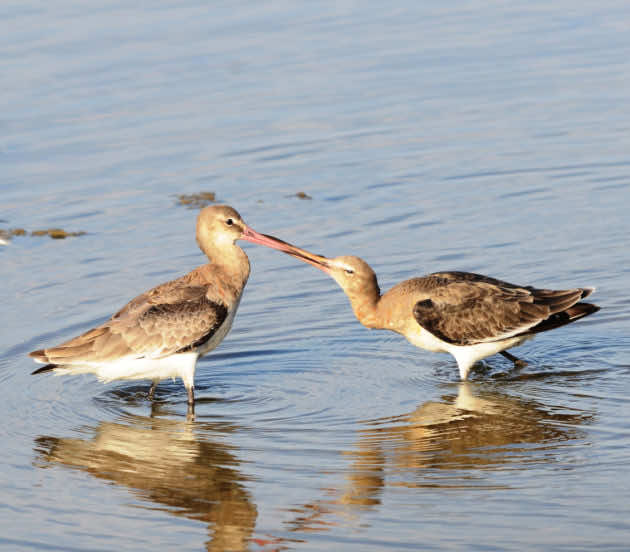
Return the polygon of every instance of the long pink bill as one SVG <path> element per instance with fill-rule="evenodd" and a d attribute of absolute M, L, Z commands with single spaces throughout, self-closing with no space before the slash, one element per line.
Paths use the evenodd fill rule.
<path fill-rule="evenodd" d="M 241 239 L 254 243 L 276 249 L 308 263 L 326 272 L 329 272 L 329 261 L 326 257 L 314 254 L 293 245 L 289 243 L 269 235 L 259 233 L 245 225 Z"/>

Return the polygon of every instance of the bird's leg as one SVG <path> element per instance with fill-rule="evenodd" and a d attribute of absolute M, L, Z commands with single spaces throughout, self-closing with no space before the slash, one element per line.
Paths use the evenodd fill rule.
<path fill-rule="evenodd" d="M 186 388 L 188 396 L 187 407 L 187 415 L 186 417 L 188 421 L 193 421 L 195 417 L 194 408 L 194 386 L 190 385 L 192 386 Z"/>
<path fill-rule="evenodd" d="M 192 385 L 188 387 L 187 386 L 188 404 L 190 406 L 194 406 L 194 386 Z"/>
<path fill-rule="evenodd" d="M 500 354 L 506 358 L 514 363 L 515 367 L 519 367 L 517 368 L 523 367 L 527 365 L 526 361 L 522 360 L 517 357 L 506 351 L 500 351 Z"/>
<path fill-rule="evenodd" d="M 153 401 L 155 392 L 155 390 L 159 382 L 159 380 L 152 380 L 152 384 L 149 390 L 148 395 L 148 400 Z"/>

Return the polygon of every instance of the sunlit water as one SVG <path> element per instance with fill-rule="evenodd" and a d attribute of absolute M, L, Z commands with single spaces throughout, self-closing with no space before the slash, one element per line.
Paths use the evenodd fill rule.
<path fill-rule="evenodd" d="M 9 550 L 426 550 L 627 549 L 630 532 L 630 443 L 628 390 L 630 383 L 628 208 L 630 204 L 630 5 L 612 0 L 601 3 L 532 2 L 515 7 L 498 3 L 328 3 L 152 4 L 141 10 L 114 3 L 5 3 L 2 8 L 0 114 L 0 228 L 61 228 L 88 234 L 64 240 L 19 235 L 0 248 L 3 318 L 0 346 L 1 419 L 0 547 Z M 328 255 L 357 254 L 373 265 L 384 290 L 402 279 L 438 270 L 473 270 L 519 283 L 553 287 L 595 285 L 600 312 L 579 323 L 540 336 L 517 351 L 530 365 L 517 371 L 502 357 L 490 358 L 460 384 L 453 358 L 417 350 L 397 335 L 367 330 L 357 323 L 342 293 L 326 275 L 279 253 L 246 245 L 253 270 L 232 331 L 221 346 L 198 364 L 196 420 L 186 420 L 186 394 L 180 382 L 163 382 L 153 404 L 147 401 L 148 382 L 101 384 L 90 377 L 33 377 L 28 351 L 74 336 L 103 320 L 136 294 L 205 262 L 194 241 L 195 210 L 178 205 L 175 195 L 207 190 L 238 209 L 252 227 Z"/>

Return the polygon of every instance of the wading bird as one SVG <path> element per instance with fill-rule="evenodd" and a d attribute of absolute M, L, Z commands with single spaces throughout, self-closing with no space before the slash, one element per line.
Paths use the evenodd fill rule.
<path fill-rule="evenodd" d="M 332 277 L 348 296 L 356 318 L 367 328 L 390 330 L 401 334 L 416 346 L 430 351 L 450 353 L 457 362 L 461 379 L 466 380 L 472 366 L 481 359 L 499 353 L 518 366 L 527 364 L 507 351 L 539 333 L 565 325 L 600 310 L 597 305 L 579 302 L 595 290 L 589 287 L 564 290 L 552 290 L 516 285 L 493 278 L 466 272 L 440 272 L 403 281 L 381 296 L 375 272 L 363 259 L 353 256 L 326 258 L 290 245 L 285 252 L 320 269 Z"/>
<path fill-rule="evenodd" d="M 240 239 L 282 250 L 286 249 L 285 243 L 270 236 L 259 234 L 245 224 L 238 212 L 229 206 L 210 206 L 202 210 L 197 218 L 196 237 L 198 245 L 211 261 L 176 279 L 162 284 L 136 297 L 104 323 L 58 346 L 31 352 L 29 356 L 46 365 L 34 371 L 33 375 L 51 370 L 58 374 L 72 374 L 93 373 L 102 381 L 152 379 L 149 395 L 151 400 L 159 380 L 178 377 L 182 379 L 188 395 L 188 403 L 191 410 L 194 403 L 194 375 L 197 359 L 218 346 L 230 329 L 250 272 L 250 265 L 247 255 L 235 242 Z"/>

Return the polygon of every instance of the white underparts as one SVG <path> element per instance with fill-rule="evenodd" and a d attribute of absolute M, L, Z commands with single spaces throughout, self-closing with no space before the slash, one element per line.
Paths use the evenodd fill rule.
<path fill-rule="evenodd" d="M 54 374 L 61 375 L 94 374 L 100 381 L 107 382 L 115 380 L 148 380 L 159 381 L 165 379 L 181 378 L 187 389 L 194 386 L 194 375 L 196 363 L 198 356 L 197 352 L 181 353 L 158 359 L 145 357 L 141 358 L 125 357 L 106 363 L 88 363 L 60 366 L 54 369 Z"/>
<path fill-rule="evenodd" d="M 451 344 L 440 339 L 422 328 L 418 328 L 417 332 L 410 332 L 404 336 L 415 346 L 434 352 L 444 352 L 449 353 L 456 359 L 458 366 L 461 380 L 466 380 L 472 366 L 477 362 L 487 357 L 498 353 L 512 347 L 519 345 L 531 336 L 518 336 L 491 342 L 487 342 L 464 346 Z"/>

